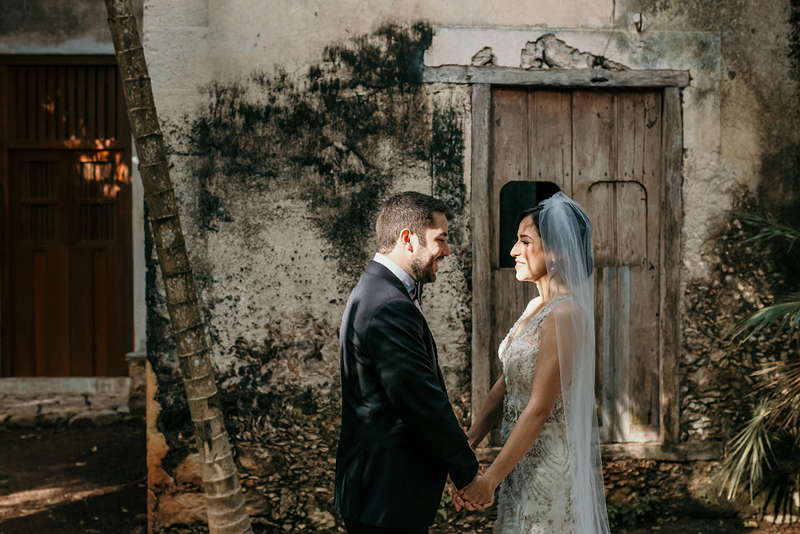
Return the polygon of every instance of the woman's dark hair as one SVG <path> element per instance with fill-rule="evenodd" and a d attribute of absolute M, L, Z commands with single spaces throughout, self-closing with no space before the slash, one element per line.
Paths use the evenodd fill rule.
<path fill-rule="evenodd" d="M 540 237 L 542 233 L 540 227 L 540 217 L 543 210 L 542 202 L 532 208 L 529 208 L 520 213 L 517 219 L 517 228 L 526 217 L 531 216 L 536 230 Z M 577 223 L 581 241 L 584 242 L 588 239 L 591 240 L 591 222 L 587 226 L 588 216 L 584 217 L 585 213 L 575 213 L 575 219 Z M 591 253 L 586 259 L 587 276 L 593 275 L 594 265 Z M 577 205 L 571 203 L 567 205 L 574 211 L 581 210 Z M 552 249 L 552 244 L 546 243 L 557 256 L 562 252 Z"/>
<path fill-rule="evenodd" d="M 541 235 L 539 224 L 539 220 L 541 212 L 543 209 L 541 203 L 532 208 L 529 208 L 520 213 L 517 219 L 517 229 L 521 223 L 527 216 L 532 216 L 535 227 L 538 233 Z"/>

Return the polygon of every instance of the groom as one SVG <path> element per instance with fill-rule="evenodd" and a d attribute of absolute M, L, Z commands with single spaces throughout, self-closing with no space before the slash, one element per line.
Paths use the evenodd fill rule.
<path fill-rule="evenodd" d="M 403 192 L 390 197 L 381 208 L 376 225 L 379 252 L 369 264 L 347 302 L 340 331 L 340 356 L 342 391 L 342 427 L 337 457 L 335 495 L 337 508 L 343 514 L 348 534 L 411 534 L 426 533 L 435 516 L 447 475 L 460 490 L 477 477 L 478 463 L 452 410 L 438 364 L 436 347 L 419 303 L 420 285 L 435 281 L 439 263 L 449 254 L 447 208 L 440 200 L 417 192 Z"/>

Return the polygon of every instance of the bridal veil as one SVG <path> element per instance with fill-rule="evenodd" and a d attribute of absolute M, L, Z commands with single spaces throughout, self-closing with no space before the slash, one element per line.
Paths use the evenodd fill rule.
<path fill-rule="evenodd" d="M 543 244 L 550 283 L 551 298 L 568 295 L 568 300 L 556 307 L 553 312 L 556 327 L 567 437 L 570 457 L 570 472 L 572 479 L 572 505 L 577 525 L 577 534 L 609 534 L 609 530 L 605 502 L 595 399 L 595 360 L 594 285 L 591 223 L 583 209 L 575 202 L 562 193 L 558 193 L 541 203 L 538 225 Z"/>

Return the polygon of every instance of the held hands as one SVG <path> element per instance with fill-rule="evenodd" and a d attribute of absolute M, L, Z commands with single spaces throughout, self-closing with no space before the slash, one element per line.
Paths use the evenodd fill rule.
<path fill-rule="evenodd" d="M 453 502 L 458 512 L 462 507 L 471 511 L 485 509 L 492 505 L 494 498 L 494 493 L 497 485 L 493 483 L 481 472 L 476 475 L 475 479 L 468 485 L 460 490 L 455 491 L 453 495 Z"/>

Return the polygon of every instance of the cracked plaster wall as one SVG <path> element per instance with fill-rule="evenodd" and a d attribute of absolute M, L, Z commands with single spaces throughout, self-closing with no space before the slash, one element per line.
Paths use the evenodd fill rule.
<path fill-rule="evenodd" d="M 549 32 L 574 47 L 635 69 L 689 69 L 693 81 L 683 94 L 684 138 L 683 185 L 684 222 L 681 283 L 685 296 L 681 426 L 683 439 L 723 439 L 731 429 L 714 423 L 720 414 L 741 416 L 742 406 L 731 405 L 719 382 L 737 383 L 751 365 L 732 367 L 720 355 L 726 313 L 755 306 L 780 287 L 780 281 L 750 284 L 758 269 L 736 273 L 737 231 L 731 229 L 731 210 L 744 204 L 787 214 L 797 202 L 797 184 L 790 179 L 798 140 L 796 70 L 788 58 L 791 49 L 788 0 L 767 11 L 738 2 L 547 2 L 531 5 L 505 1 L 477 3 L 316 2 L 277 7 L 273 3 L 184 1 L 144 3 L 145 46 L 189 244 L 215 352 L 229 425 L 236 441 L 251 510 L 270 523 L 330 528 L 332 524 L 332 460 L 336 443 L 339 404 L 336 331 L 346 296 L 375 246 L 370 227 L 379 201 L 391 191 L 411 188 L 442 195 L 454 206 L 454 255 L 445 262 L 440 279 L 427 291 L 426 314 L 439 344 L 442 367 L 459 417 L 468 422 L 471 275 L 469 230 L 470 92 L 466 86 L 419 85 L 418 70 L 424 64 L 469 64 L 475 53 L 489 45 L 499 65 L 518 66 L 524 45 Z M 156 426 L 167 444 L 155 467 L 173 477 L 191 463 L 188 416 L 174 370 L 160 284 L 152 262 L 148 276 L 148 350 L 160 391 L 151 390 L 151 406 L 160 410 Z M 175 487 L 152 487 L 154 513 L 163 525 L 176 520 L 158 508 L 158 492 L 175 495 Z M 637 33 L 631 21 L 635 12 L 645 13 L 645 31 Z"/>
<path fill-rule="evenodd" d="M 0 16 L 0 54 L 114 54 L 107 22 L 107 15 L 104 4 L 85 0 L 65 2 L 57 0 L 4 0 L 2 7 L 2 16 Z M 134 13 L 141 22 L 143 0 L 133 0 Z"/>

